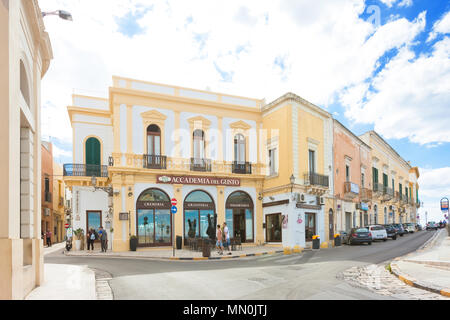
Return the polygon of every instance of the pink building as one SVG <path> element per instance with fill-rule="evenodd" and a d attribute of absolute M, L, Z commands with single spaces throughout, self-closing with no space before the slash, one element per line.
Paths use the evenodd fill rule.
<path fill-rule="evenodd" d="M 370 218 L 372 191 L 372 182 L 371 147 L 366 144 L 338 121 L 334 120 L 334 184 L 336 214 L 334 218 L 334 232 L 347 231 L 353 227 L 366 226 L 373 222 Z"/>

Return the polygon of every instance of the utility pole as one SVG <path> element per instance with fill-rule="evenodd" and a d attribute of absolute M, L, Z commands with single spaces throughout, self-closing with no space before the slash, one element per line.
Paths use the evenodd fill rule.
<path fill-rule="evenodd" d="M 427 212 L 426 210 L 425 215 L 426 220 L 425 227 L 427 224 Z"/>

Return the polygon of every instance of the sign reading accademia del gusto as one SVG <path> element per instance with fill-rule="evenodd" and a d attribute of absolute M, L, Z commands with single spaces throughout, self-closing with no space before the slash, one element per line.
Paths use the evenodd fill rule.
<path fill-rule="evenodd" d="M 184 176 L 166 175 L 157 176 L 157 183 L 164 184 L 170 184 L 193 185 L 204 185 L 225 186 L 240 186 L 240 179 L 232 178 L 213 177 L 197 176 Z"/>

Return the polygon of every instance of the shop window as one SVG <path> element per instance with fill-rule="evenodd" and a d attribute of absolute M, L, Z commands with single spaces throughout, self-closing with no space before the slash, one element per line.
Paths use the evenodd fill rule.
<path fill-rule="evenodd" d="M 197 190 L 190 193 L 184 200 L 184 232 L 185 244 L 187 244 L 186 240 L 199 237 L 207 239 L 215 239 L 216 225 L 215 203 L 208 193 L 200 190 Z"/>
<path fill-rule="evenodd" d="M 253 202 L 250 196 L 246 193 L 242 191 L 238 191 L 231 194 L 228 198 L 226 202 L 226 220 L 230 230 L 232 230 L 232 238 L 240 238 L 241 242 L 254 242 L 254 207 Z"/>

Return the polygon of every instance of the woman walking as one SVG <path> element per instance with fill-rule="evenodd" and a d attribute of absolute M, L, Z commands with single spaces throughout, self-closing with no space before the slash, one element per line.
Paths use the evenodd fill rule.
<path fill-rule="evenodd" d="M 218 254 L 223 255 L 222 235 L 221 225 L 217 225 L 216 238 L 216 247 L 218 251 Z"/>

